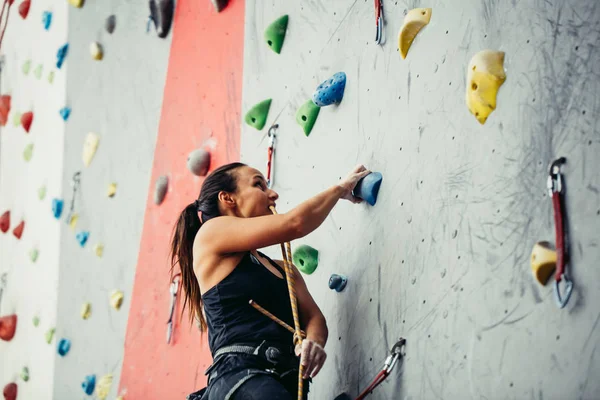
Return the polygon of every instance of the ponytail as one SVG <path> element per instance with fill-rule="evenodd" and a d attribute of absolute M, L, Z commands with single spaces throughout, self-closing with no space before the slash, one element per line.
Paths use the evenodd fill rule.
<path fill-rule="evenodd" d="M 237 178 L 234 170 L 247 165 L 238 162 L 234 162 L 222 166 L 216 169 L 207 176 L 202 185 L 200 196 L 197 200 L 187 206 L 181 213 L 175 225 L 171 245 L 171 277 L 175 274 L 175 266 L 179 264 L 184 298 L 183 311 L 189 301 L 189 310 L 190 322 L 195 317 L 202 332 L 207 331 L 207 325 L 203 313 L 203 303 L 199 284 L 194 270 L 193 255 L 193 249 L 195 238 L 203 222 L 220 215 L 218 195 L 222 191 L 232 193 L 237 190 Z M 198 212 L 202 212 L 202 222 L 199 217 Z"/>
<path fill-rule="evenodd" d="M 198 214 L 196 203 L 192 203 L 185 208 L 181 213 L 176 223 L 171 245 L 171 276 L 175 274 L 174 268 L 178 263 L 181 273 L 181 282 L 184 293 L 183 311 L 189 301 L 189 315 L 191 321 L 195 317 L 199 322 L 200 330 L 205 331 L 207 327 L 202 311 L 203 305 L 200 288 L 194 271 L 193 260 L 193 246 L 196 235 L 202 224 Z"/>

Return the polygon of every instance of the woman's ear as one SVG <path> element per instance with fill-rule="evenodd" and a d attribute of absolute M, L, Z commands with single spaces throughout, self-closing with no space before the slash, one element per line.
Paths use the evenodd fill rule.
<path fill-rule="evenodd" d="M 224 206 L 230 208 L 234 208 L 236 204 L 234 199 L 233 198 L 230 193 L 224 191 L 220 191 L 218 195 L 218 199 L 223 205 Z"/>

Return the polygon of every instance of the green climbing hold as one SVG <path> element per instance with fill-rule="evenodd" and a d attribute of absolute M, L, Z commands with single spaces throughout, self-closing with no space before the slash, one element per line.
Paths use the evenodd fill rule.
<path fill-rule="evenodd" d="M 29 72 L 31 67 L 31 60 L 26 60 L 23 64 L 22 68 L 22 72 L 26 75 L 28 75 Z"/>
<path fill-rule="evenodd" d="M 16 111 L 15 112 L 13 115 L 13 124 L 16 128 L 17 127 L 21 125 L 21 119 L 22 115 L 20 112 Z"/>
<path fill-rule="evenodd" d="M 310 99 L 301 106 L 298 110 L 296 114 L 296 120 L 298 124 L 302 127 L 306 136 L 309 136 L 312 129 L 316 121 L 318 115 L 320 111 L 320 107 L 314 104 L 315 103 Z"/>
<path fill-rule="evenodd" d="M 248 111 L 245 117 L 245 122 L 256 129 L 261 130 L 265 125 L 269 111 L 272 99 L 267 99 L 257 104 Z"/>
<path fill-rule="evenodd" d="M 27 367 L 23 367 L 22 371 L 20 376 L 23 381 L 27 382 L 29 379 L 29 371 Z"/>
<path fill-rule="evenodd" d="M 284 15 L 273 22 L 268 26 L 264 33 L 264 38 L 269 46 L 275 53 L 280 54 L 281 50 L 285 37 L 289 18 L 288 15 Z"/>
<path fill-rule="evenodd" d="M 293 257 L 293 262 L 300 271 L 306 274 L 312 274 L 316 269 L 318 265 L 318 251 L 310 246 L 306 245 L 301 245 L 294 250 Z"/>
<path fill-rule="evenodd" d="M 44 199 L 46 195 L 46 191 L 47 191 L 45 186 L 41 186 L 38 190 L 38 197 L 41 201 L 42 200 Z"/>
<path fill-rule="evenodd" d="M 33 153 L 33 143 L 29 143 L 25 148 L 23 154 L 24 160 L 28 162 L 29 161 L 31 160 Z"/>
<path fill-rule="evenodd" d="M 30 250 L 29 255 L 32 262 L 35 263 L 37 260 L 39 255 L 39 251 L 35 248 Z"/>
<path fill-rule="evenodd" d="M 35 68 L 34 72 L 34 76 L 39 80 L 41 78 L 43 69 L 43 65 L 41 64 L 40 64 Z"/>
<path fill-rule="evenodd" d="M 37 327 L 39 324 L 40 320 L 39 316 L 35 315 L 37 316 L 34 316 L 32 321 L 34 326 Z"/>
<path fill-rule="evenodd" d="M 47 77 L 49 83 L 52 84 L 54 80 L 54 71 L 50 71 L 48 75 L 48 79 Z"/>
<path fill-rule="evenodd" d="M 55 328 L 50 328 L 46 333 L 45 335 L 46 341 L 49 344 L 51 344 L 52 341 L 54 336 L 55 330 Z"/>

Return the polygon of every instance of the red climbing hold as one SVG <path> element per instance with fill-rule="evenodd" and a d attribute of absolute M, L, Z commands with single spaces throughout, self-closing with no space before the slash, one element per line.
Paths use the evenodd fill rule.
<path fill-rule="evenodd" d="M 5 316 L 0 318 L 0 339 L 6 341 L 10 341 L 14 336 L 16 329 L 17 322 L 17 318 L 16 314 L 11 314 L 13 315 Z"/>
<path fill-rule="evenodd" d="M 11 105 L 11 96 L 9 95 L 3 95 L 1 96 L 0 97 L 0 124 L 1 126 L 5 126 L 8 120 L 8 115 L 10 111 Z"/>
<path fill-rule="evenodd" d="M 25 222 L 23 221 L 21 221 L 21 223 L 13 229 L 13 235 L 18 239 L 20 239 L 22 235 L 24 227 Z"/>
<path fill-rule="evenodd" d="M 6 210 L 0 217 L 0 231 L 2 231 L 2 233 L 6 233 L 8 230 L 10 226 L 10 211 Z"/>
<path fill-rule="evenodd" d="M 22 114 L 21 119 L 21 123 L 26 132 L 29 133 L 30 128 L 33 120 L 33 113 L 31 112 L 26 112 Z"/>
<path fill-rule="evenodd" d="M 5 400 L 16 400 L 17 396 L 17 384 L 13 382 L 8 384 L 4 387 L 3 393 Z"/>
<path fill-rule="evenodd" d="M 19 6 L 18 11 L 22 18 L 25 19 L 26 19 L 27 15 L 28 15 L 31 3 L 30 0 L 24 0 Z"/>

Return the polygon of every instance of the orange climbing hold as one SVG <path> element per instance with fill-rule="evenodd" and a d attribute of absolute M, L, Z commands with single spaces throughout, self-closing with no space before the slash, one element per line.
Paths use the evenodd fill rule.
<path fill-rule="evenodd" d="M 30 112 L 26 112 L 21 115 L 21 123 L 26 132 L 29 133 L 30 128 L 33 120 L 33 113 L 29 111 Z"/>
<path fill-rule="evenodd" d="M 16 400 L 17 398 L 17 393 L 18 391 L 17 384 L 13 382 L 11 382 L 4 387 L 3 391 L 3 395 L 5 400 Z"/>
<path fill-rule="evenodd" d="M 0 318 L 0 339 L 6 341 L 10 341 L 14 336 L 16 330 L 17 320 L 17 316 L 14 314 L 6 316 Z"/>
<path fill-rule="evenodd" d="M 31 3 L 30 0 L 24 0 L 19 6 L 18 11 L 20 15 L 23 19 L 26 19 L 28 15 Z"/>
<path fill-rule="evenodd" d="M 9 95 L 4 95 L 0 96 L 0 126 L 5 126 L 8 120 L 8 115 L 10 111 L 11 107 L 11 96 Z"/>
<path fill-rule="evenodd" d="M 20 221 L 22 222 L 13 229 L 13 235 L 18 239 L 20 239 L 22 235 L 24 228 L 25 223 L 24 221 Z"/>
<path fill-rule="evenodd" d="M 0 229 L 3 233 L 7 232 L 10 226 L 10 211 L 6 210 L 0 217 Z"/>

